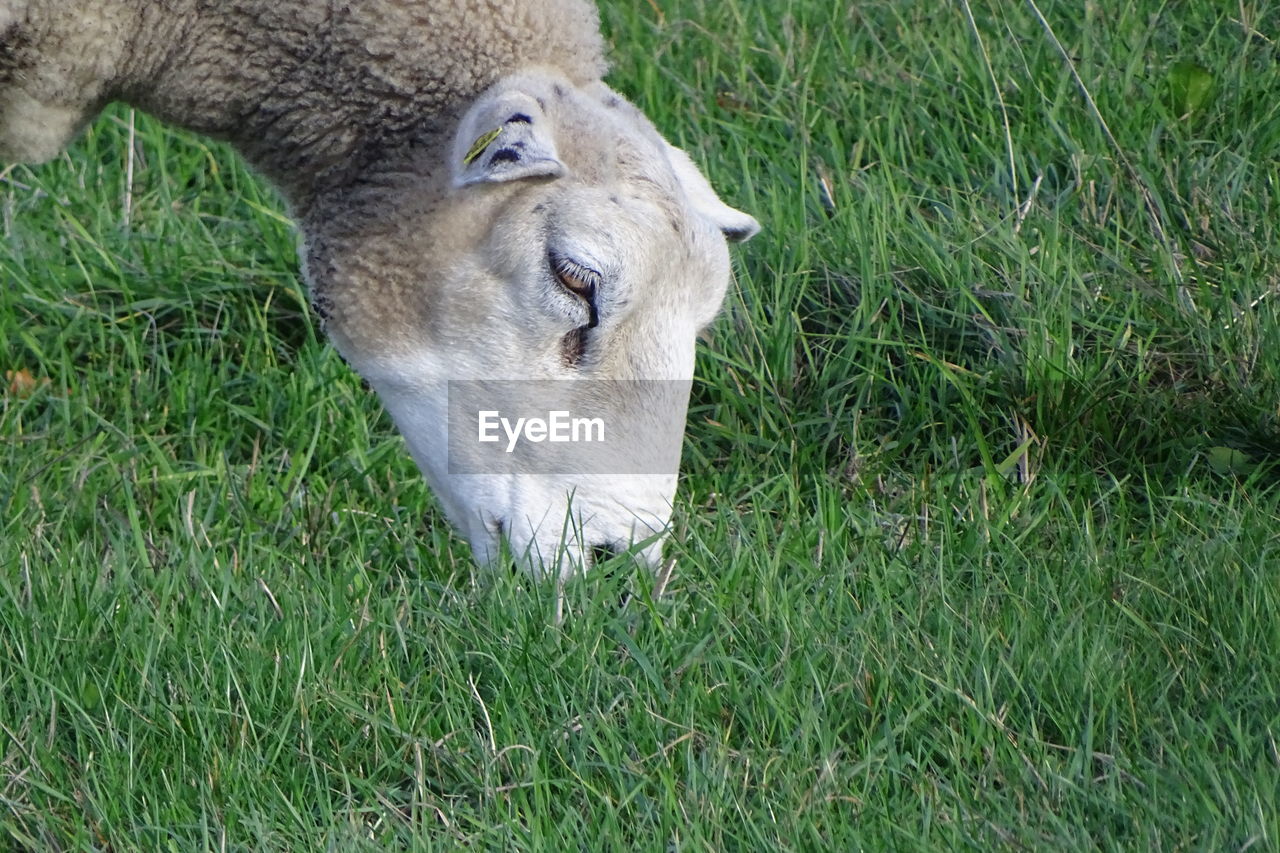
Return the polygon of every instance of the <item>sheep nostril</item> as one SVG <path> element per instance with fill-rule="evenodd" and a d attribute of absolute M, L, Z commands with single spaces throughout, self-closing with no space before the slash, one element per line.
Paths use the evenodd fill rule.
<path fill-rule="evenodd" d="M 619 549 L 612 543 L 596 543 L 591 546 L 590 551 L 592 565 L 597 565 L 610 559 L 619 553 Z"/>

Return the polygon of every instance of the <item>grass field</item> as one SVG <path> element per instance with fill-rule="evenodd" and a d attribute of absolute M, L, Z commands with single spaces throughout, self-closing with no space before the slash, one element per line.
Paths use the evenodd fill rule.
<path fill-rule="evenodd" d="M 568 618 L 555 624 L 555 588 L 474 570 L 374 399 L 323 342 L 297 280 L 295 237 L 276 198 L 223 148 L 137 118 L 131 159 L 128 110 L 114 108 L 56 163 L 6 169 L 0 185 L 0 626 L 0 848 L 8 850 L 269 850 L 454 849 L 607 850 L 1280 849 L 1280 4 L 1277 0 L 961 3 L 811 0 L 661 0 L 604 5 L 618 86 L 700 161 L 728 201 L 758 215 L 767 230 L 736 253 L 739 283 L 700 358 L 677 515 L 677 572 L 665 597 L 632 572 L 599 573 L 567 587 Z"/>

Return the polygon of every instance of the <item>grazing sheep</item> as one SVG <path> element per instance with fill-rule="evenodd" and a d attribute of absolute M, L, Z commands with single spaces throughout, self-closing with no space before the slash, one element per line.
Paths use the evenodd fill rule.
<path fill-rule="evenodd" d="M 228 141 L 283 191 L 303 235 L 302 261 L 314 305 L 339 353 L 377 390 L 447 512 L 483 563 L 497 559 L 503 539 L 529 570 L 563 573 L 589 564 L 594 554 L 632 547 L 651 565 L 658 561 L 670 512 L 697 334 L 718 312 L 731 274 L 725 240 L 745 240 L 759 230 L 754 218 L 724 205 L 685 153 L 667 144 L 640 112 L 601 82 L 605 65 L 596 9 L 581 0 L 0 0 L 0 161 L 38 161 L 53 157 L 110 101 L 122 100 L 177 125 Z M 495 412 L 525 412 L 553 387 L 567 411 L 585 411 L 629 437 L 602 459 L 543 470 L 528 462 L 492 469 L 461 440 L 475 427 L 449 408 L 451 391 Z M 640 450 L 668 460 L 647 468 L 625 465 Z"/>

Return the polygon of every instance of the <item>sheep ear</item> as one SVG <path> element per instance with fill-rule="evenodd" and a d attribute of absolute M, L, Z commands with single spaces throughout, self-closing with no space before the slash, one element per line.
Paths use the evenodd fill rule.
<path fill-rule="evenodd" d="M 454 187 L 536 178 L 555 178 L 565 173 L 564 164 L 559 160 L 549 121 L 536 99 L 522 92 L 510 90 L 482 95 L 471 107 L 461 121 L 453 146 L 451 163 Z"/>
<path fill-rule="evenodd" d="M 696 212 L 720 229 L 727 239 L 733 242 L 745 242 L 760 231 L 760 224 L 750 215 L 726 205 L 719 197 L 698 168 L 684 151 L 667 143 L 667 154 L 676 176 Z"/>

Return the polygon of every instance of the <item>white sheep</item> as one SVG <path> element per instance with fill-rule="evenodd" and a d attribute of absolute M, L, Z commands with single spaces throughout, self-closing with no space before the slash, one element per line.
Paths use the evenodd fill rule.
<path fill-rule="evenodd" d="M 0 160 L 37 162 L 54 156 L 110 101 L 122 100 L 177 125 L 229 141 L 284 193 L 303 235 L 303 265 L 315 308 L 337 350 L 377 390 L 453 523 L 467 536 L 480 562 L 497 560 L 503 540 L 530 571 L 564 573 L 590 564 L 593 554 L 631 547 L 651 566 L 658 562 L 671 509 L 697 334 L 718 312 L 731 274 L 725 240 L 744 240 L 759 230 L 755 219 L 722 203 L 687 155 L 665 142 L 641 113 L 601 82 L 605 64 L 596 9 L 579 0 L 0 0 Z M 531 410 L 594 418 L 611 432 L 603 456 L 576 445 L 568 458 L 488 454 L 483 421 L 525 415 Z M 515 437 L 538 442 L 531 416 Z"/>

